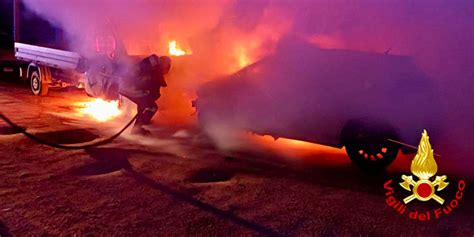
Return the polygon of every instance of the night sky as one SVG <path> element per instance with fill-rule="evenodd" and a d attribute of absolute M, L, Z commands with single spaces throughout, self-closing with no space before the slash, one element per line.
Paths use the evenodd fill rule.
<path fill-rule="evenodd" d="M 13 5 L 12 7 L 13 0 L 3 0 L 1 1 L 0 2 L 0 47 L 3 48 L 9 48 L 12 46 L 13 38 L 13 30 L 12 32 L 13 24 L 13 10 L 12 12 Z"/>

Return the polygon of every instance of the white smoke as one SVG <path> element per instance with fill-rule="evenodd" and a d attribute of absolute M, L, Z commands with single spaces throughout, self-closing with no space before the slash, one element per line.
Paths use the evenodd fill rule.
<path fill-rule="evenodd" d="M 287 33 L 299 35 L 322 47 L 339 48 L 412 56 L 420 67 L 435 80 L 440 89 L 440 96 L 448 110 L 444 125 L 450 132 L 442 138 L 447 141 L 457 138 L 458 143 L 449 143 L 450 151 L 460 151 L 461 156 L 471 155 L 471 147 L 472 139 L 465 134 L 472 134 L 471 120 L 474 116 L 473 100 L 474 54 L 474 2 L 458 0 L 449 1 L 437 0 L 402 1 L 340 0 L 291 1 L 287 0 L 204 0 L 200 1 L 184 0 L 132 0 L 24 0 L 27 7 L 67 31 L 71 44 L 78 50 L 84 49 L 87 36 L 94 27 L 108 21 L 112 22 L 118 35 L 122 38 L 129 53 L 146 54 L 153 53 L 166 54 L 167 41 L 173 39 L 193 49 L 193 62 L 184 64 L 181 72 L 170 75 L 170 87 L 160 102 L 163 108 L 173 108 L 178 97 L 170 95 L 175 91 L 192 94 L 202 82 L 231 73 L 239 68 L 240 54 L 244 54 L 252 61 L 271 53 L 280 38 Z"/>

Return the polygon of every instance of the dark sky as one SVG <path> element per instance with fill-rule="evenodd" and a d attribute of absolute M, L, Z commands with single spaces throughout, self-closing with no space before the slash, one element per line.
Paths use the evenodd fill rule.
<path fill-rule="evenodd" d="M 0 47 L 3 48 L 7 48 L 12 45 L 11 44 L 12 40 L 13 36 L 12 38 L 13 15 L 12 6 L 13 0 L 4 0 L 0 1 Z"/>
<path fill-rule="evenodd" d="M 61 32 L 56 28 L 52 27 L 50 23 L 30 11 L 21 3 L 20 9 L 21 17 L 20 38 L 19 42 L 45 46 L 60 47 L 63 45 Z M 14 24 L 14 17 L 13 6 L 14 0 L 0 0 L 0 48 L 7 49 L 13 49 L 14 30 L 13 32 Z"/>

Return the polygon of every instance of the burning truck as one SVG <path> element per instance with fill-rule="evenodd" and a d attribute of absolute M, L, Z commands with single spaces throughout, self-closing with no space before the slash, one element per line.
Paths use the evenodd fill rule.
<path fill-rule="evenodd" d="M 79 52 L 72 50 L 79 47 L 71 47 L 71 40 L 66 40 L 62 29 L 52 25 L 23 6 L 22 1 L 16 0 L 14 4 L 14 31 L 15 41 L 14 46 L 15 58 L 25 63 L 20 69 L 20 77 L 29 81 L 32 93 L 36 95 L 47 95 L 50 88 L 62 88 L 71 86 L 85 89 L 86 93 L 90 96 L 110 100 L 117 100 L 119 96 L 119 85 L 123 77 L 135 77 L 139 74 L 151 73 L 150 62 L 158 57 L 152 55 L 147 57 L 139 55 L 128 55 L 120 39 L 115 32 L 112 22 L 103 22 L 93 27 L 89 35 L 82 36 L 87 43 L 87 47 Z M 143 72 L 144 68 L 149 72 Z"/>
<path fill-rule="evenodd" d="M 397 156 L 402 144 L 417 144 L 421 130 L 437 131 L 440 114 L 437 93 L 432 81 L 416 65 L 411 57 L 337 49 L 323 49 L 302 40 L 292 38 L 283 40 L 274 53 L 244 68 L 231 76 L 206 83 L 198 92 L 198 99 L 194 102 L 199 114 L 199 122 L 205 127 L 211 127 L 217 124 L 262 135 L 271 135 L 276 139 L 280 137 L 294 139 L 337 147 L 345 147 L 347 154 L 355 164 L 365 168 L 378 169 L 388 166 Z M 403 152 L 411 152 L 407 148 Z"/>

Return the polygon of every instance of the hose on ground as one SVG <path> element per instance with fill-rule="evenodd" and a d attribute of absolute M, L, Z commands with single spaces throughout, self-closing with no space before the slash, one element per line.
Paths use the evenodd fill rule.
<path fill-rule="evenodd" d="M 54 148 L 70 150 L 86 149 L 95 147 L 103 145 L 111 142 L 122 134 L 127 128 L 131 126 L 138 116 L 138 113 L 118 132 L 110 137 L 98 140 L 91 143 L 87 143 L 79 145 L 68 145 L 60 144 L 48 141 L 45 140 L 33 134 L 26 131 L 26 128 L 20 126 L 11 121 L 10 119 L 0 112 L 0 119 L 4 121 L 16 131 L 22 134 L 32 140 L 44 145 L 49 146 Z"/>

